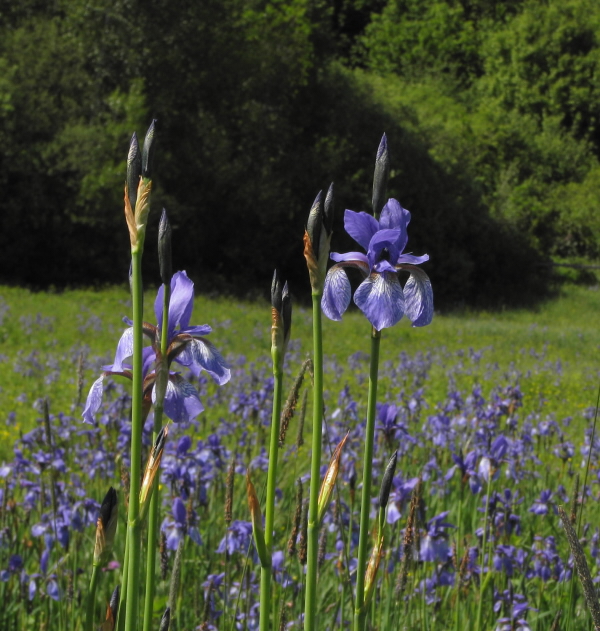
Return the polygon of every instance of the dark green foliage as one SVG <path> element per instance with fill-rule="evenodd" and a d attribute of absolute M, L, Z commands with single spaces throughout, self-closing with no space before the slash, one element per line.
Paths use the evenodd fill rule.
<path fill-rule="evenodd" d="M 548 255 L 597 256 L 600 251 L 598 91 L 600 9 L 590 0 L 562 2 L 418 0 L 290 0 L 186 0 L 181 3 L 98 0 L 93 6 L 82 0 L 45 3 L 30 1 L 0 7 L 0 281 L 38 286 L 124 282 L 129 245 L 122 207 L 128 145 L 133 130 L 141 134 L 155 117 L 159 126 L 154 170 L 153 210 L 146 239 L 155 240 L 162 206 L 168 208 L 178 266 L 197 276 L 199 289 L 248 293 L 266 289 L 276 266 L 299 297 L 310 295 L 302 251 L 302 236 L 311 201 L 334 180 L 337 205 L 332 250 L 356 249 L 354 243 L 343 242 L 343 208 L 369 211 L 373 159 L 383 131 L 388 137 L 392 168 L 388 191 L 414 213 L 409 232 L 412 252 L 428 252 L 437 305 L 520 302 L 546 287 L 543 260 Z M 159 282 L 158 259 L 147 251 L 147 278 Z"/>

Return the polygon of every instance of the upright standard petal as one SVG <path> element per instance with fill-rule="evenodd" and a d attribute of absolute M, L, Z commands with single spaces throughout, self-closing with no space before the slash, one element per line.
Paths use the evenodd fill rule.
<path fill-rule="evenodd" d="M 104 374 L 102 374 L 92 385 L 88 394 L 85 407 L 82 414 L 84 422 L 91 424 L 94 424 L 94 416 L 100 407 L 103 397 L 103 386 Z"/>
<path fill-rule="evenodd" d="M 358 213 L 351 210 L 346 210 L 344 216 L 344 228 L 349 235 L 366 250 L 368 250 L 369 244 L 373 235 L 379 230 L 379 222 L 373 216 L 363 212 Z"/>
<path fill-rule="evenodd" d="M 114 361 L 111 371 L 120 372 L 123 370 L 123 365 L 124 361 L 133 356 L 133 328 L 131 327 L 124 331 L 118 343 Z"/>
<path fill-rule="evenodd" d="M 406 308 L 406 314 L 415 327 L 427 326 L 432 321 L 433 313 L 433 294 L 431 284 L 428 276 L 422 269 L 415 267 L 410 267 L 410 276 L 404 288 L 404 293 Z"/>
<path fill-rule="evenodd" d="M 379 331 L 393 326 L 403 317 L 405 306 L 404 295 L 396 273 L 386 272 L 380 274 L 372 274 L 359 286 L 354 295 L 354 301 L 374 327 Z"/>
<path fill-rule="evenodd" d="M 339 321 L 349 305 L 351 296 L 351 288 L 349 280 L 345 271 L 341 265 L 334 265 L 328 272 L 325 280 L 321 305 L 323 311 L 327 317 L 333 320 Z"/>

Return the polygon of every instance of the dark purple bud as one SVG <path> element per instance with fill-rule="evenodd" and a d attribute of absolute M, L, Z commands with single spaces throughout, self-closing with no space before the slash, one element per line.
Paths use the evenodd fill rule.
<path fill-rule="evenodd" d="M 116 513 L 117 501 L 117 495 L 114 488 L 110 487 L 101 505 L 99 518 L 102 522 L 103 528 L 106 530 Z"/>
<path fill-rule="evenodd" d="M 132 210 L 134 210 L 137 199 L 137 191 L 142 168 L 142 159 L 137 137 L 136 133 L 134 132 L 131 139 L 127 161 L 127 169 L 126 182 L 129 200 Z"/>
<path fill-rule="evenodd" d="M 380 510 L 385 510 L 387 505 L 395 471 L 397 460 L 397 451 L 395 451 L 387 465 L 382 480 L 379 496 L 379 502 Z"/>
<path fill-rule="evenodd" d="M 152 177 L 152 172 L 155 144 L 155 133 L 157 120 L 153 119 L 145 137 L 142 154 L 142 177 L 149 179 Z"/>
<path fill-rule="evenodd" d="M 378 218 L 386 202 L 386 194 L 390 168 L 389 161 L 389 155 L 387 145 L 387 139 L 384 132 L 377 153 L 374 173 L 373 192 L 372 202 L 374 217 Z"/>
<path fill-rule="evenodd" d="M 323 225 L 323 216 L 322 191 L 320 191 L 316 197 L 310 210 L 306 228 L 312 247 L 315 256 L 318 258 L 321 232 Z"/>
<path fill-rule="evenodd" d="M 277 270 L 275 270 L 273 277 L 271 288 L 271 304 L 274 309 L 280 314 L 282 310 L 282 290 L 281 281 L 278 274 Z"/>
<path fill-rule="evenodd" d="M 162 282 L 169 289 L 172 275 L 171 236 L 172 232 L 166 209 L 163 208 L 162 214 L 159 222 L 158 239 L 159 268 Z"/>
<path fill-rule="evenodd" d="M 326 232 L 328 236 L 332 233 L 333 222 L 334 216 L 334 183 L 332 182 L 329 188 L 325 199 L 324 208 L 324 217 L 323 224 L 325 228 Z"/>
<path fill-rule="evenodd" d="M 284 342 L 287 346 L 289 340 L 291 331 L 292 315 L 292 304 L 287 282 L 286 282 L 283 288 L 282 293 L 282 308 L 281 312 L 283 321 L 284 331 Z"/>
<path fill-rule="evenodd" d="M 110 599 L 109 606 L 113 616 L 113 620 L 116 620 L 119 606 L 120 592 L 120 587 L 118 584 L 113 591 Z"/>
<path fill-rule="evenodd" d="M 167 631 L 169 630 L 170 622 L 170 609 L 171 608 L 167 607 L 161 619 L 159 627 L 159 631 Z"/>

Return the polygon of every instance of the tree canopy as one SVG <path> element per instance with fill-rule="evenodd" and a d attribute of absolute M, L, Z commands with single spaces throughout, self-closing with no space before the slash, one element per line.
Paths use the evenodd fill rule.
<path fill-rule="evenodd" d="M 335 181 L 337 206 L 333 250 L 354 247 L 343 233 L 343 208 L 368 211 L 374 154 L 383 131 L 388 135 L 393 167 L 389 192 L 411 210 L 410 243 L 414 252 L 431 254 L 429 267 L 438 305 L 511 303 L 526 300 L 546 287 L 548 257 L 600 256 L 600 135 L 598 119 L 600 5 L 592 0 L 435 0 L 425 3 L 414 0 L 182 0 L 175 9 L 167 0 L 24 1 L 19 3 L 0 2 L 0 281 L 38 287 L 126 282 L 128 240 L 122 213 L 125 161 L 131 132 L 142 134 L 152 118 L 158 119 L 154 224 L 150 226 L 146 259 L 150 279 L 158 270 L 151 248 L 161 207 L 167 208 L 173 225 L 177 266 L 197 276 L 200 290 L 266 293 L 274 267 L 278 267 L 299 296 L 308 290 L 302 251 L 302 232 L 315 193 Z"/>

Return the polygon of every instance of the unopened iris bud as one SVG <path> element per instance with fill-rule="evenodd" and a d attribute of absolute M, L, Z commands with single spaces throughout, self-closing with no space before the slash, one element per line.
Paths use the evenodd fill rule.
<path fill-rule="evenodd" d="M 167 631 L 169 630 L 170 622 L 170 609 L 171 608 L 167 607 L 164 612 L 160 622 L 159 629 L 159 631 Z"/>
<path fill-rule="evenodd" d="M 380 533 L 383 532 L 383 528 L 385 520 L 385 515 L 396 467 L 397 459 L 397 452 L 396 450 L 388 462 L 382 480 L 379 496 L 379 529 Z"/>
<path fill-rule="evenodd" d="M 339 472 L 342 450 L 349 436 L 349 431 L 337 446 L 334 452 L 322 483 L 318 498 L 317 524 L 320 524 L 329 505 L 334 486 Z"/>
<path fill-rule="evenodd" d="M 377 152 L 374 173 L 372 205 L 375 218 L 378 218 L 386 202 L 387 186 L 390 168 L 390 162 L 387 144 L 387 138 L 384 132 Z"/>
<path fill-rule="evenodd" d="M 250 477 L 250 472 L 248 469 L 246 477 L 246 484 L 248 505 L 250 510 L 254 541 L 259 557 L 262 566 L 268 569 L 271 565 L 271 561 L 268 554 L 265 542 L 264 531 L 262 520 L 262 515 L 258 498 L 255 489 Z"/>
<path fill-rule="evenodd" d="M 157 120 L 153 119 L 147 131 L 144 142 L 142 156 L 142 176 L 147 179 L 152 179 L 152 171 L 155 149 L 155 133 Z"/>
<path fill-rule="evenodd" d="M 273 360 L 273 369 L 276 372 L 282 369 L 285 354 L 291 331 L 292 309 L 291 299 L 287 282 L 282 286 L 277 270 L 274 274 L 271 289 L 272 317 L 271 337 L 272 341 L 271 353 Z"/>
<path fill-rule="evenodd" d="M 93 566 L 105 565 L 112 552 L 117 525 L 118 508 L 116 491 L 111 486 L 102 503 L 97 523 L 93 562 Z"/>
<path fill-rule="evenodd" d="M 373 549 L 365 574 L 363 611 L 366 611 L 369 605 L 374 592 L 378 570 L 383 552 L 383 545 L 384 541 L 383 537 L 379 537 L 378 543 Z"/>
<path fill-rule="evenodd" d="M 172 232 L 166 209 L 163 208 L 159 224 L 158 235 L 158 243 L 159 269 L 162 282 L 166 289 L 170 291 L 170 285 L 172 274 L 171 236 Z"/>
<path fill-rule="evenodd" d="M 312 289 L 315 294 L 322 293 L 324 280 L 326 275 L 333 221 L 333 185 L 331 183 L 324 204 L 322 192 L 317 195 L 310 211 L 304 236 L 304 254 L 307 264 Z"/>
<path fill-rule="evenodd" d="M 142 168 L 142 158 L 136 133 L 134 132 L 131 139 L 127 161 L 127 172 L 126 179 L 127 193 L 131 208 L 134 209 L 136 204 L 137 196 L 137 191 Z"/>
<path fill-rule="evenodd" d="M 334 214 L 334 183 L 332 182 L 329 187 L 325 200 L 324 207 L 324 213 L 323 224 L 328 236 L 332 233 Z"/>
<path fill-rule="evenodd" d="M 139 498 L 140 510 L 139 519 L 143 520 L 147 513 L 157 477 L 168 433 L 168 426 L 164 426 L 159 433 L 154 444 L 147 462 L 141 486 Z"/>
<path fill-rule="evenodd" d="M 320 191 L 314 201 L 310 211 L 307 223 L 306 231 L 309 237 L 311 246 L 313 250 L 314 255 L 318 260 L 319 252 L 319 247 L 321 239 L 321 233 L 323 226 L 323 214 L 322 191 Z"/>

